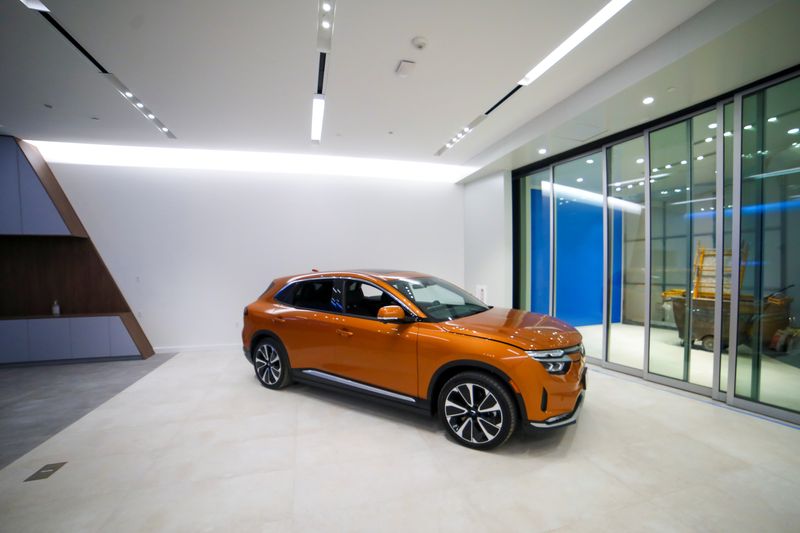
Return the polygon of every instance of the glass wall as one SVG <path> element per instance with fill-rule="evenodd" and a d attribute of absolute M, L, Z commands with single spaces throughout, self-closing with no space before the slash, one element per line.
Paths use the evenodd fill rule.
<path fill-rule="evenodd" d="M 581 331 L 588 353 L 604 366 L 721 399 L 733 405 L 800 422 L 800 321 L 796 312 L 800 289 L 800 247 L 790 228 L 800 228 L 800 78 L 788 78 L 728 97 L 684 118 L 643 129 L 639 135 L 609 142 L 577 156 L 525 172 L 515 172 L 520 200 L 518 300 L 524 309 L 553 313 Z"/>
<path fill-rule="evenodd" d="M 582 333 L 587 355 L 598 358 L 602 358 L 603 330 L 603 230 L 602 153 L 599 152 L 554 166 L 553 183 L 555 202 L 555 316 L 573 325 Z"/>
<path fill-rule="evenodd" d="M 800 324 L 797 319 L 796 303 L 800 297 L 800 247 L 797 232 L 800 227 L 800 78 L 796 78 L 745 97 L 742 103 L 742 147 L 740 232 L 741 236 L 740 284 L 738 318 L 740 326 L 738 338 L 735 391 L 738 397 L 800 412 Z"/>
<path fill-rule="evenodd" d="M 644 327 L 646 302 L 645 257 L 645 148 L 643 136 L 607 148 L 607 238 L 609 253 L 606 281 L 608 289 L 608 328 L 607 361 L 638 369 L 643 369 L 645 341 Z"/>

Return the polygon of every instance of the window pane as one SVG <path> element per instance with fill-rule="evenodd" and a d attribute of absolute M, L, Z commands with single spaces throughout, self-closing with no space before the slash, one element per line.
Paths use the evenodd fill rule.
<path fill-rule="evenodd" d="M 555 280 L 555 315 L 576 327 L 583 334 L 587 355 L 598 358 L 602 358 L 603 246 L 602 170 L 602 153 L 598 152 L 554 167 L 554 193 L 556 205 Z"/>
<path fill-rule="evenodd" d="M 608 204 L 609 308 L 608 361 L 640 369 L 643 365 L 645 308 L 646 304 L 645 279 L 645 197 L 644 176 L 645 150 L 643 136 L 611 147 L 608 151 Z"/>
<path fill-rule="evenodd" d="M 521 308 L 539 313 L 550 314 L 550 193 L 549 172 L 545 170 L 526 177 L 522 182 L 521 200 L 523 205 L 523 222 L 521 226 L 521 236 L 525 251 L 521 258 L 523 262 L 521 266 L 522 289 Z"/>
<path fill-rule="evenodd" d="M 345 310 L 349 314 L 366 317 L 375 318 L 378 316 L 378 310 L 382 307 L 388 305 L 398 305 L 396 300 L 383 291 L 367 283 L 349 280 L 345 282 Z"/>
<path fill-rule="evenodd" d="M 339 294 L 334 289 L 334 280 L 315 280 L 300 283 L 295 292 L 293 303 L 296 307 L 332 312 L 341 312 L 342 308 Z"/>
<path fill-rule="evenodd" d="M 800 78 L 796 78 L 749 96 L 743 100 L 741 239 L 742 270 L 738 318 L 739 336 L 738 341 L 735 395 L 800 412 L 800 331 L 796 317 L 796 303 L 800 297 L 800 248 L 797 244 L 797 229 L 800 225 Z"/>

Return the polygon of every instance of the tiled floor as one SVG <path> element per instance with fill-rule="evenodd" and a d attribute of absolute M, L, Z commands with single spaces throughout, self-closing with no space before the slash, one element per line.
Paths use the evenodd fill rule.
<path fill-rule="evenodd" d="M 0 469 L 9 464 L 102 404 L 170 358 L 173 354 L 160 354 L 146 359 L 26 366 L 7 366 L 0 368 Z"/>
<path fill-rule="evenodd" d="M 240 353 L 185 353 L 174 358 L 0 472 L 0 530 L 5 531 L 391 531 L 796 531 L 800 518 L 800 431 L 624 377 L 591 369 L 586 404 L 578 425 L 535 436 L 517 435 L 504 447 L 492 453 L 474 452 L 449 442 L 437 422 L 411 413 L 299 385 L 275 393 L 259 386 Z M 24 479 L 45 463 L 68 461 L 50 479 L 24 483 Z"/>

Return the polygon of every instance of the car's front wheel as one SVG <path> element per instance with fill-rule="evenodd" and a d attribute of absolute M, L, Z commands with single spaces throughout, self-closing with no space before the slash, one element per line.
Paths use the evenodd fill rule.
<path fill-rule="evenodd" d="M 517 423 L 517 408 L 511 395 L 499 380 L 492 376 L 478 372 L 463 372 L 449 379 L 442 388 L 438 398 L 438 413 L 447 430 L 458 443 L 473 449 L 486 450 L 494 448 L 504 443 L 515 430 Z"/>
<path fill-rule="evenodd" d="M 290 383 L 290 368 L 285 349 L 280 342 L 274 339 L 268 338 L 259 341 L 254 350 L 253 362 L 256 376 L 263 386 L 272 389 L 280 389 L 286 386 Z"/>

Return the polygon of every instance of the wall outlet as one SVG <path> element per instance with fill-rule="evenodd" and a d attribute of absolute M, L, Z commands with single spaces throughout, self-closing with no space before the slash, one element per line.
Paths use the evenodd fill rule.
<path fill-rule="evenodd" d="M 485 303 L 487 302 L 487 286 L 485 285 L 476 285 L 476 289 L 475 294 L 478 299 Z"/>

